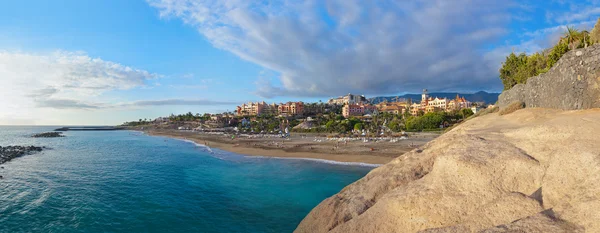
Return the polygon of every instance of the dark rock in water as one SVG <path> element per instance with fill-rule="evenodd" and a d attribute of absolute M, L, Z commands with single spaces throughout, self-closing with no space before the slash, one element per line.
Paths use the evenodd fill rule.
<path fill-rule="evenodd" d="M 18 157 L 25 155 L 32 154 L 37 152 L 41 152 L 43 149 L 43 147 L 29 146 L 8 146 L 4 147 L 0 146 L 0 164 L 2 164 L 11 160 Z"/>
<path fill-rule="evenodd" d="M 574 50 L 568 52 L 546 73 L 528 79 L 526 84 L 518 84 L 510 89 L 503 92 L 499 97 L 498 104 L 501 109 L 517 101 L 524 102 L 527 107 L 538 107 L 568 110 L 573 110 L 595 108 L 600 107 L 600 43 L 586 48 Z"/>
<path fill-rule="evenodd" d="M 37 138 L 45 138 L 60 137 L 64 137 L 64 135 L 62 135 L 62 132 L 44 132 L 46 133 L 41 133 L 32 135 L 32 137 Z"/>

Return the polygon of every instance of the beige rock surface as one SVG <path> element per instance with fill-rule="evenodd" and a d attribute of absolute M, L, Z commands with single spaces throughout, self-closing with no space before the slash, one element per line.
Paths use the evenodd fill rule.
<path fill-rule="evenodd" d="M 569 111 L 532 108 L 519 110 L 507 115 L 490 114 L 470 120 L 423 146 L 399 157 L 389 163 L 374 170 L 360 180 L 346 187 L 339 193 L 325 200 L 311 211 L 295 230 L 299 233 L 338 232 L 567 232 L 600 232 L 600 109 Z"/>

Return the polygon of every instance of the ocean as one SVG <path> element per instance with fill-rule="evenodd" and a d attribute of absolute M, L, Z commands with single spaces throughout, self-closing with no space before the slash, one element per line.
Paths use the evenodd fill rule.
<path fill-rule="evenodd" d="M 0 146 L 17 145 L 32 145 L 49 147 L 41 153 L 20 157 L 1 165 L 0 173 L 4 178 L 0 180 L 0 232 L 278 232 L 292 232 L 307 213 L 323 200 L 338 192 L 347 185 L 359 179 L 374 167 L 336 164 L 320 161 L 251 157 L 203 147 L 190 142 L 162 137 L 148 136 L 136 131 L 68 131 L 63 138 L 30 138 L 32 134 L 51 130 L 58 127 L 46 127 L 0 126 Z"/>

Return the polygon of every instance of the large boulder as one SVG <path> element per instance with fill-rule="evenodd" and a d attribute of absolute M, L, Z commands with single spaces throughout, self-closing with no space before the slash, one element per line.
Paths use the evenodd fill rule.
<path fill-rule="evenodd" d="M 600 139 L 596 136 L 600 129 L 600 108 L 578 111 L 563 111 L 554 109 L 526 108 L 507 115 L 490 114 L 467 121 L 420 148 L 405 154 L 385 165 L 375 169 L 358 181 L 346 187 L 337 194 L 323 201 L 309 213 L 296 229 L 296 233 L 349 232 L 552 232 L 600 232 L 600 152 Z"/>
<path fill-rule="evenodd" d="M 586 48 L 568 51 L 548 72 L 528 79 L 526 84 L 518 84 L 510 89 L 503 92 L 499 97 L 498 104 L 501 108 L 505 107 L 514 102 L 519 101 L 524 102 L 527 107 L 539 107 L 569 110 L 582 109 L 586 109 L 600 107 L 600 43 Z"/>

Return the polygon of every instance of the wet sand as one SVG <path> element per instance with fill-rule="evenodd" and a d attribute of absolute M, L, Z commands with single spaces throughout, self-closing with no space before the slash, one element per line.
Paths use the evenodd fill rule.
<path fill-rule="evenodd" d="M 405 153 L 421 146 L 440 135 L 436 133 L 422 133 L 410 134 L 408 139 L 390 142 L 390 139 L 384 140 L 372 140 L 365 142 L 361 139 L 357 139 L 345 142 L 338 139 L 329 139 L 323 135 L 311 134 L 294 134 L 288 139 L 276 137 L 251 137 L 239 136 L 232 139 L 231 135 L 216 134 L 212 134 L 188 131 L 172 130 L 160 130 L 153 129 L 143 131 L 150 135 L 167 137 L 190 140 L 194 142 L 227 151 L 245 155 L 290 158 L 301 158 L 331 160 L 341 162 L 346 162 L 376 164 L 384 164 Z"/>

